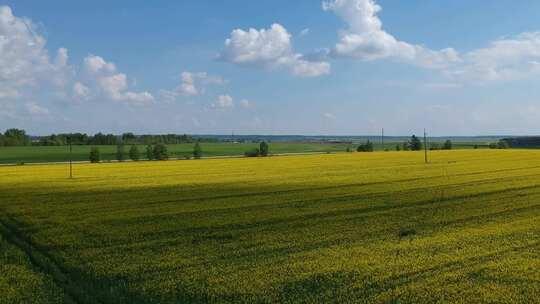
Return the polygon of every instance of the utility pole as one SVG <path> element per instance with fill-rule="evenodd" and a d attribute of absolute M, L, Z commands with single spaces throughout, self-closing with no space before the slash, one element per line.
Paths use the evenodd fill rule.
<path fill-rule="evenodd" d="M 382 128 L 381 139 L 382 150 L 384 151 L 385 150 L 384 143 L 384 128 Z"/>
<path fill-rule="evenodd" d="M 424 144 L 425 160 L 426 165 L 428 162 L 428 155 L 427 138 L 426 131 L 424 128 Z"/>
<path fill-rule="evenodd" d="M 69 159 L 70 175 L 70 179 L 73 179 L 72 161 L 72 135 L 70 135 L 69 138 Z"/>

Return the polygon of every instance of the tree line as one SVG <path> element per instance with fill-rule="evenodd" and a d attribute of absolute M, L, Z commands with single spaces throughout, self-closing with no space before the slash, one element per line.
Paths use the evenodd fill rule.
<path fill-rule="evenodd" d="M 401 144 L 397 144 L 395 147 L 395 151 L 418 151 L 423 150 L 423 145 L 420 139 L 416 135 L 412 135 L 410 139 L 406 141 Z M 356 151 L 359 152 L 374 152 L 374 144 L 368 139 L 366 142 L 357 146 Z M 449 146 L 449 149 L 451 149 L 451 143 L 452 142 L 448 141 L 445 143 L 445 147 Z M 348 153 L 353 151 L 349 148 L 347 148 Z"/>
<path fill-rule="evenodd" d="M 169 154 L 167 145 L 160 143 L 152 145 L 147 145 L 144 151 L 144 159 L 149 160 L 165 161 L 169 159 Z M 130 146 L 129 150 L 126 153 L 126 145 L 118 143 L 116 153 L 116 160 L 120 162 L 127 160 L 135 161 L 139 161 L 143 159 L 139 146 L 134 144 Z M 264 141 L 259 144 L 259 148 L 257 148 L 253 151 L 249 151 L 245 153 L 245 157 L 265 157 L 269 155 L 269 145 Z M 195 142 L 191 156 L 185 156 L 186 159 L 194 158 L 195 159 L 201 159 L 203 156 L 203 150 L 200 142 Z M 93 146 L 90 151 L 89 158 L 90 162 L 95 163 L 101 162 L 101 155 L 99 147 Z"/>
<path fill-rule="evenodd" d="M 420 151 L 424 149 L 424 145 L 419 137 L 412 135 L 410 139 L 400 144 L 396 144 L 395 149 L 397 151 Z M 452 141 L 448 139 L 442 143 L 436 142 L 431 142 L 427 148 L 429 150 L 453 150 L 453 145 Z M 498 141 L 490 143 L 487 148 L 494 149 L 507 149 L 513 147 L 511 140 L 507 139 L 502 139 Z M 374 152 L 374 146 L 371 141 L 367 140 L 366 142 L 357 146 L 356 151 L 359 152 Z M 473 147 L 474 149 L 478 149 L 479 145 L 475 144 Z M 346 151 L 348 152 L 352 152 L 352 150 L 349 146 Z M 540 136 L 539 138 L 539 144 L 540 142 Z"/>
<path fill-rule="evenodd" d="M 6 130 L 3 134 L 1 132 L 0 135 L 0 146 L 26 146 L 31 145 L 31 141 L 30 137 L 26 134 L 25 130 L 17 129 L 14 128 Z"/>
<path fill-rule="evenodd" d="M 181 135 L 175 134 L 153 135 L 136 135 L 132 133 L 123 133 L 122 135 L 106 134 L 100 132 L 93 135 L 89 135 L 85 133 L 71 133 L 53 134 L 45 136 L 31 137 L 27 134 L 25 130 L 13 128 L 7 130 L 2 134 L 0 132 L 0 146 L 61 146 L 70 144 L 75 145 L 120 145 L 118 144 L 131 145 L 139 144 L 146 145 L 162 144 L 166 145 L 173 144 L 194 143 L 198 141 L 211 142 L 217 142 L 217 139 L 207 138 L 202 139 L 193 137 L 186 134 Z"/>

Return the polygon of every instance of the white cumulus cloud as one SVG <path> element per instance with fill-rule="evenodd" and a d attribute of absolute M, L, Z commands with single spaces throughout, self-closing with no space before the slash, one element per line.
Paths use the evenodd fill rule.
<path fill-rule="evenodd" d="M 126 74 L 118 72 L 114 63 L 108 62 L 99 56 L 93 55 L 88 55 L 84 60 L 84 68 L 88 77 L 95 85 L 96 90 L 105 97 L 114 101 L 122 101 L 134 104 L 145 104 L 152 103 L 154 99 L 153 95 L 148 92 L 136 92 L 129 90 Z"/>
<path fill-rule="evenodd" d="M 516 36 L 492 41 L 488 47 L 477 49 L 465 54 L 463 64 L 447 71 L 447 75 L 453 80 L 457 82 L 462 82 L 485 83 L 495 81 L 509 81 L 529 78 L 535 76 L 540 76 L 540 32 L 527 32 Z"/>
<path fill-rule="evenodd" d="M 215 75 L 211 75 L 206 72 L 195 72 L 183 71 L 180 76 L 181 83 L 173 90 L 161 90 L 160 94 L 162 99 L 168 102 L 172 102 L 176 100 L 179 96 L 185 96 L 190 97 L 194 96 L 203 95 L 207 86 L 212 85 L 223 85 L 227 83 L 227 81 L 221 77 Z"/>
<path fill-rule="evenodd" d="M 29 86 L 33 88 L 42 85 L 51 85 L 60 86 L 66 83 L 66 78 L 70 71 L 67 64 L 68 58 L 68 51 L 64 47 L 58 50 L 54 59 L 50 58 L 49 54 L 45 46 L 47 41 L 42 36 L 38 34 L 31 20 L 14 16 L 12 10 L 7 6 L 0 6 L 0 98 L 9 98 L 20 97 Z"/>
<path fill-rule="evenodd" d="M 332 0 L 328 1 L 324 1 L 322 5 L 324 11 L 331 11 L 344 20 L 349 27 L 339 32 L 340 40 L 335 46 L 332 51 L 332 55 L 336 57 L 345 57 L 369 61 L 386 58 L 394 58 L 428 68 L 444 68 L 461 61 L 459 55 L 454 49 L 450 48 L 435 51 L 422 46 L 398 40 L 392 35 L 384 30 L 382 22 L 377 15 L 382 8 L 373 0 Z"/>
<path fill-rule="evenodd" d="M 76 82 L 73 86 L 73 96 L 77 99 L 85 99 L 89 98 L 90 94 L 90 89 L 86 86 L 79 82 Z"/>
<path fill-rule="evenodd" d="M 229 38 L 225 40 L 225 47 L 220 56 L 224 60 L 238 65 L 253 66 L 267 68 L 284 68 L 289 70 L 295 76 L 314 77 L 330 73 L 330 63 L 323 61 L 311 61 L 306 59 L 302 54 L 298 54 L 293 51 L 291 40 L 291 35 L 282 25 L 275 23 L 268 29 L 263 29 L 257 30 L 252 28 L 246 31 L 239 29 L 233 30 Z"/>

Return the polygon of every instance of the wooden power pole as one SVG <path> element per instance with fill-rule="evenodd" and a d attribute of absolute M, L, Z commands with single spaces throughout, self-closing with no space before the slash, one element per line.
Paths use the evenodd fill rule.
<path fill-rule="evenodd" d="M 428 155 L 427 138 L 426 131 L 424 128 L 424 144 L 425 160 L 426 165 L 428 162 Z"/>
<path fill-rule="evenodd" d="M 382 150 L 383 151 L 385 150 L 384 143 L 384 128 L 382 128 L 381 138 L 381 142 Z"/>
<path fill-rule="evenodd" d="M 73 160 L 72 153 L 72 137 L 70 134 L 69 139 L 69 159 L 70 175 L 70 179 L 73 179 L 72 160 Z"/>

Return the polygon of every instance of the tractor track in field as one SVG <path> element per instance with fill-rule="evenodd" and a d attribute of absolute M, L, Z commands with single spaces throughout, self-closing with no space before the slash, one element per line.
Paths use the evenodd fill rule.
<path fill-rule="evenodd" d="M 92 299 L 91 303 L 96 303 L 101 304 L 99 300 L 94 298 L 81 285 L 76 285 L 70 277 L 69 272 L 58 263 L 56 262 L 54 258 L 34 244 L 19 231 L 14 223 L 16 220 L 12 219 L 4 211 L 0 209 L 0 233 L 9 244 L 14 246 L 26 254 L 35 270 L 49 276 L 57 287 L 63 291 L 64 297 L 64 303 L 71 304 L 90 303 L 87 299 Z"/>

